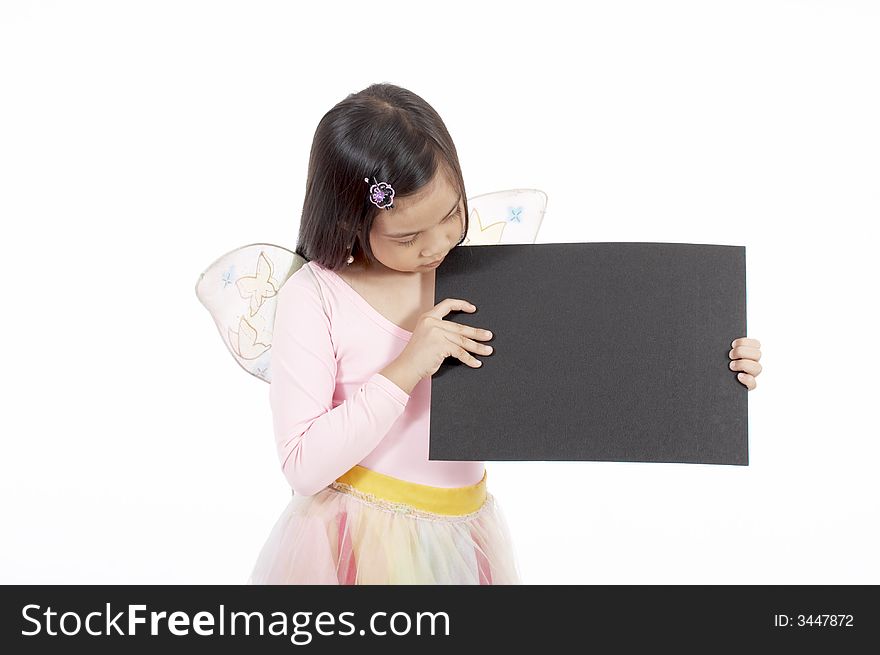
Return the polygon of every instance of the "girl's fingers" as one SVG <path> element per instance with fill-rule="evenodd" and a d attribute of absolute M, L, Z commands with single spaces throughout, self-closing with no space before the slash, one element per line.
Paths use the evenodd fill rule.
<path fill-rule="evenodd" d="M 450 320 L 445 320 L 441 325 L 443 328 L 461 335 L 466 335 L 474 339 L 490 339 L 493 335 L 491 331 L 454 322 Z"/>
<path fill-rule="evenodd" d="M 761 359 L 761 352 L 760 348 L 748 346 L 737 346 L 729 351 L 729 357 L 732 359 L 751 359 L 757 361 Z"/>
<path fill-rule="evenodd" d="M 757 387 L 755 376 L 759 375 L 762 370 L 762 366 L 759 362 L 761 357 L 760 342 L 756 339 L 743 337 L 734 340 L 731 344 L 732 348 L 727 355 L 733 360 L 729 365 L 731 369 L 738 371 L 737 376 L 738 381 L 744 385 L 750 391 Z"/>
<path fill-rule="evenodd" d="M 733 340 L 730 347 L 734 348 L 741 345 L 746 346 L 752 347 L 760 349 L 761 345 L 759 341 L 760 340 L 744 337 Z"/>
<path fill-rule="evenodd" d="M 756 388 L 756 381 L 754 377 L 746 373 L 740 372 L 737 376 L 738 380 L 747 387 L 750 391 Z"/>
<path fill-rule="evenodd" d="M 426 313 L 431 316 L 438 319 L 442 319 L 452 311 L 457 310 L 469 312 L 476 311 L 476 307 L 470 302 L 461 299 L 447 298 L 438 303 L 430 310 Z"/>
<path fill-rule="evenodd" d="M 453 335 L 446 335 L 448 340 L 458 346 L 460 346 L 466 350 L 479 354 L 488 355 L 494 351 L 493 347 L 487 344 L 479 343 L 460 334 L 455 334 Z"/>
<path fill-rule="evenodd" d="M 731 370 L 737 371 L 741 371 L 755 377 L 761 373 L 762 369 L 762 365 L 756 361 L 748 359 L 740 359 L 730 362 L 729 366 Z"/>

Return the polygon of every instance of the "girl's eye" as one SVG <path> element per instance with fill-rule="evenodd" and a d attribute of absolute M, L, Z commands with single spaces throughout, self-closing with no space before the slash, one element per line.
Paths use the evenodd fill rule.
<path fill-rule="evenodd" d="M 461 211 L 461 206 L 455 212 L 441 222 L 441 223 L 445 223 L 454 219 L 458 217 Z M 418 234 L 411 239 L 407 241 L 398 243 L 406 247 L 412 246 L 418 237 Z"/>

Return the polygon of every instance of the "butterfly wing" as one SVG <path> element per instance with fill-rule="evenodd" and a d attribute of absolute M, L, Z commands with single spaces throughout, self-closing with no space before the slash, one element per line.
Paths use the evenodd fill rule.
<path fill-rule="evenodd" d="M 284 282 L 306 262 L 301 256 L 279 245 L 256 243 L 237 248 L 218 258 L 200 275 L 195 287 L 196 295 L 210 314 L 229 352 L 245 371 L 266 382 L 271 382 L 271 349 L 277 294 Z M 469 198 L 469 230 L 462 245 L 490 245 L 508 243 L 534 243 L 542 222 L 547 200 L 547 194 L 537 189 L 510 189 L 485 194 Z"/>
<path fill-rule="evenodd" d="M 210 314 L 229 352 L 245 371 L 266 382 L 271 382 L 270 358 L 277 294 L 284 282 L 305 263 L 305 259 L 288 249 L 272 244 L 257 243 L 240 247 L 218 258 L 200 275 L 195 286 L 197 297 Z"/>
<path fill-rule="evenodd" d="M 535 243 L 544 215 L 547 202 L 547 193 L 537 189 L 509 189 L 483 194 L 468 199 L 469 215 L 468 233 L 462 245 L 527 244 Z"/>

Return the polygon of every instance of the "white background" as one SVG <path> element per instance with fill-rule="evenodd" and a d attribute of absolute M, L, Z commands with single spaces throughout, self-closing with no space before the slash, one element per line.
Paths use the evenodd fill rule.
<path fill-rule="evenodd" d="M 346 95 L 379 81 L 413 89 L 441 113 L 457 145 L 469 196 L 514 187 L 540 188 L 550 197 L 539 242 L 644 241 L 746 245 L 749 335 L 762 341 L 764 370 L 749 397 L 750 465 L 746 467 L 675 464 L 488 462 L 490 488 L 508 517 L 525 583 L 880 583 L 877 464 L 877 224 L 880 207 L 880 10 L 874 2 L 448 2 L 3 2 L 0 6 L 0 209 L 2 215 L 3 343 L 0 581 L 7 583 L 242 583 L 290 494 L 274 452 L 267 385 L 240 370 L 193 291 L 197 277 L 216 257 L 240 245 L 264 241 L 294 248 L 312 136 L 321 116 Z"/>

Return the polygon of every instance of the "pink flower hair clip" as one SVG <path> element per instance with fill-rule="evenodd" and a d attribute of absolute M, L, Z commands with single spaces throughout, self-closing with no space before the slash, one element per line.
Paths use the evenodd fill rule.
<path fill-rule="evenodd" d="M 386 182 L 376 182 L 374 177 L 374 184 L 370 186 L 369 195 L 370 201 L 378 207 L 388 209 L 393 208 L 393 200 L 395 192 L 391 185 Z M 369 183 L 369 178 L 364 178 L 365 182 Z"/>

